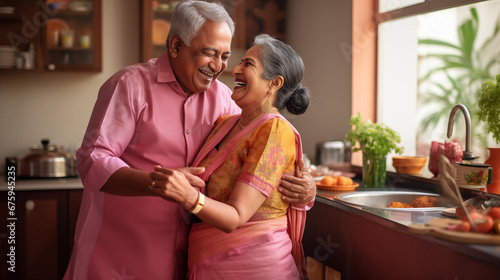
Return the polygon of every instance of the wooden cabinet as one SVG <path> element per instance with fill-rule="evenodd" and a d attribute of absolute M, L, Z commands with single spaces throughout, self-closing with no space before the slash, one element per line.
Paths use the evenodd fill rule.
<path fill-rule="evenodd" d="M 34 0 L 0 0 L 0 69 L 7 69 L 11 71 L 14 69 L 25 70 L 52 71 L 101 71 L 102 67 L 101 19 L 102 5 L 101 0 L 48 0 L 44 1 Z"/>
<path fill-rule="evenodd" d="M 45 190 L 43 191 L 16 191 L 14 204 L 8 205 L 9 192 L 5 191 L 0 192 L 0 220 L 8 225 L 12 223 L 16 227 L 1 227 L 0 232 L 0 246 L 2 254 L 0 258 L 0 279 L 62 279 L 68 265 L 72 247 L 76 222 L 81 201 L 82 190 Z M 9 260 L 13 260 L 15 264 L 15 272 L 8 271 L 10 265 Z M 15 204 L 14 216 L 9 215 L 8 207 Z M 7 252 L 11 252 L 11 246 L 15 246 L 14 254 L 8 257 Z M 15 240 L 15 244 L 10 244 L 7 240 Z"/>
<path fill-rule="evenodd" d="M 228 66 L 224 73 L 229 75 L 228 85 L 233 85 L 233 79 L 230 74 L 231 70 L 238 64 L 240 59 L 251 45 L 255 36 L 262 33 L 266 33 L 285 41 L 286 11 L 287 0 L 263 0 L 259 1 L 251 0 L 243 1 L 217 1 L 223 4 L 228 13 L 233 19 L 235 23 L 235 31 L 232 43 L 232 56 L 235 59 L 230 59 Z M 170 23 L 176 4 L 181 1 L 158 0 L 142 0 L 140 14 L 141 22 L 141 61 L 145 62 L 152 58 L 158 57 L 164 53 L 166 49 L 166 40 L 170 27 Z"/>
<path fill-rule="evenodd" d="M 179 1 L 168 1 L 166 0 L 160 1 L 145 0 L 141 2 L 141 61 L 145 62 L 152 58 L 159 57 L 166 49 L 166 40 L 170 27 L 170 23 L 175 5 Z"/>

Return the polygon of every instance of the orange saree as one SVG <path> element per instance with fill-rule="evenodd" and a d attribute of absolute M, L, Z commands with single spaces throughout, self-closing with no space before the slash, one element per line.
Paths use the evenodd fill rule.
<path fill-rule="evenodd" d="M 242 181 L 255 188 L 266 196 L 266 200 L 246 224 L 232 233 L 227 234 L 204 223 L 194 224 L 190 233 L 188 255 L 189 279 L 307 279 L 305 260 L 301 242 L 305 221 L 305 211 L 293 208 L 281 200 L 281 195 L 277 190 L 283 173 L 290 173 L 294 171 L 296 159 L 302 156 L 300 136 L 290 123 L 279 115 L 265 114 L 240 132 L 225 146 L 221 150 L 217 150 L 217 145 L 229 132 L 239 119 L 239 115 L 221 118 L 196 157 L 193 166 L 203 166 L 207 170 L 200 176 L 208 183 L 205 192 L 212 198 L 222 202 L 227 201 L 237 181 Z"/>

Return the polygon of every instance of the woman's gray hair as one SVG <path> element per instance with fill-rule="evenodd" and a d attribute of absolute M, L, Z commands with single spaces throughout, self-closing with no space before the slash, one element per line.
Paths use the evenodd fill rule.
<path fill-rule="evenodd" d="M 176 5 L 171 22 L 170 30 L 166 42 L 168 47 L 170 38 L 174 35 L 178 35 L 186 45 L 190 46 L 191 40 L 196 36 L 207 20 L 215 22 L 226 22 L 230 29 L 232 37 L 234 34 L 235 24 L 221 3 L 213 3 L 202 1 L 183 1 Z"/>
<path fill-rule="evenodd" d="M 309 90 L 302 86 L 302 82 L 305 68 L 301 57 L 288 45 L 266 34 L 262 34 L 255 37 L 253 45 L 262 47 L 260 51 L 260 58 L 263 64 L 264 68 L 263 78 L 267 80 L 271 80 L 278 76 L 282 76 L 284 80 L 282 87 L 278 90 L 278 94 L 274 106 L 280 110 L 286 108 L 288 112 L 297 115 L 304 114 L 309 105 L 310 99 Z"/>

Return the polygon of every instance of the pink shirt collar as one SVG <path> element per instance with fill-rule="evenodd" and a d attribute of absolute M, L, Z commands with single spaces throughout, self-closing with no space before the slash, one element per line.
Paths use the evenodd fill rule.
<path fill-rule="evenodd" d="M 165 52 L 157 59 L 156 63 L 158 70 L 157 78 L 157 82 L 162 83 L 177 82 L 176 78 L 173 72 L 167 52 Z"/>

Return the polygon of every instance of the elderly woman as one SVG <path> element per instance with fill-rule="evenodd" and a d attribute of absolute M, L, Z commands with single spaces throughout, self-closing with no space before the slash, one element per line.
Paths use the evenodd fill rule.
<path fill-rule="evenodd" d="M 307 279 L 301 241 L 306 212 L 297 210 L 281 199 L 278 188 L 282 174 L 293 173 L 295 161 L 302 156 L 300 137 L 294 127 L 278 113 L 284 109 L 293 114 L 304 114 L 309 104 L 309 91 L 302 86 L 304 67 L 301 57 L 288 45 L 267 35 L 258 35 L 238 66 L 231 70 L 236 79 L 232 98 L 242 110 L 241 115 L 221 117 L 197 156 L 193 165 L 205 167 L 205 172 L 199 176 L 207 182 L 205 192 L 207 196 L 193 188 L 187 189 L 151 189 L 168 199 L 177 201 L 203 221 L 193 225 L 189 236 L 188 266 L 190 279 Z M 164 168 L 157 167 L 157 171 L 151 174 L 151 179 L 160 178 Z"/>

